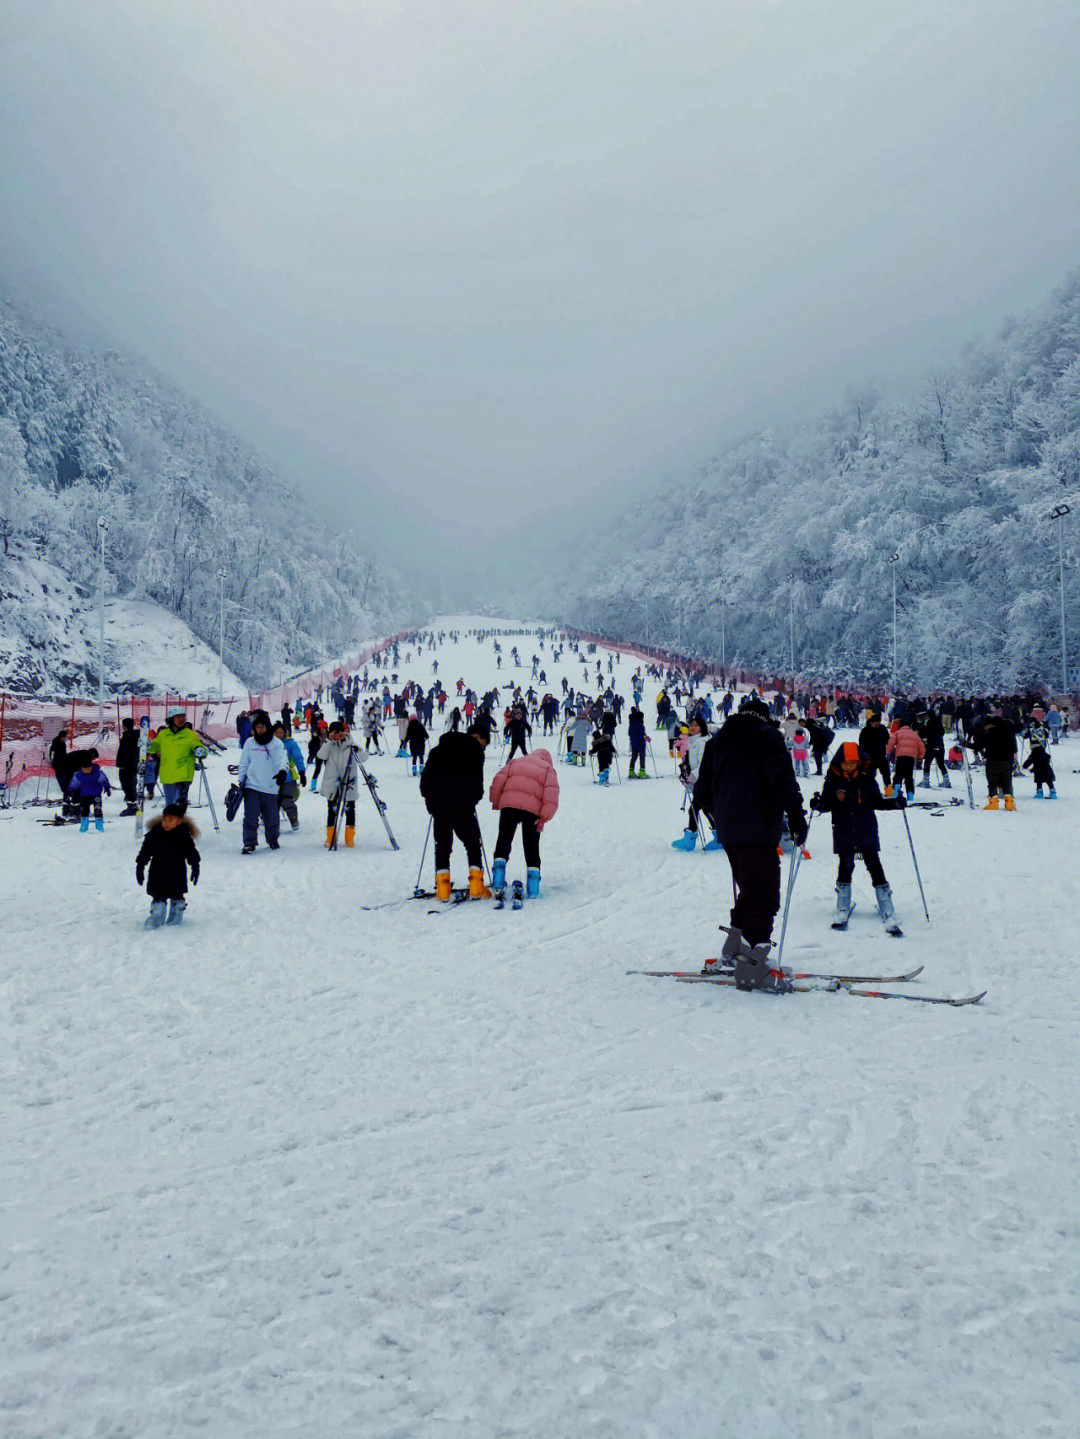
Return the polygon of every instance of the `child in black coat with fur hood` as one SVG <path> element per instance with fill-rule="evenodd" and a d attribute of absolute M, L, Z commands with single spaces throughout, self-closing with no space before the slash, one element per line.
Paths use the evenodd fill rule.
<path fill-rule="evenodd" d="M 150 912 L 144 927 L 156 929 L 165 923 L 180 924 L 186 907 L 187 878 L 189 866 L 192 886 L 198 883 L 200 868 L 200 855 L 195 843 L 199 830 L 178 804 L 169 804 L 164 807 L 161 816 L 150 821 L 136 861 L 137 882 L 142 886 L 145 875 L 147 891 L 151 900 Z M 166 918 L 166 903 L 170 909 Z"/>

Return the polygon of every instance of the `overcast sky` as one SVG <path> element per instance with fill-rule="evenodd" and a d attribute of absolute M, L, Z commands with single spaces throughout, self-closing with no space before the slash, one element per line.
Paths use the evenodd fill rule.
<path fill-rule="evenodd" d="M 1080 2 L 1072 0 L 905 0 L 904 4 L 802 0 L 498 0 L 5 0 L 0 10 L 0 276 L 42 287 L 169 374 L 261 446 L 326 509 L 331 497 L 427 552 L 434 535 L 458 548 L 472 537 L 696 461 L 727 431 L 871 373 L 884 383 L 1037 301 L 1080 260 Z"/>

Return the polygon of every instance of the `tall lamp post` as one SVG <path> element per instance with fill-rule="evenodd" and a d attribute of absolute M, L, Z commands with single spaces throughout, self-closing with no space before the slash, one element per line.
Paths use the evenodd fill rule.
<path fill-rule="evenodd" d="M 721 616 L 721 667 L 726 673 L 726 600 L 722 598 L 720 602 Z"/>
<path fill-rule="evenodd" d="M 1058 504 L 1046 518 L 1058 521 L 1059 551 L 1060 630 L 1061 650 L 1062 696 L 1068 695 L 1065 601 L 1063 542 L 1063 520 L 1070 512 L 1070 506 L 1066 504 Z"/>
<path fill-rule="evenodd" d="M 104 689 L 104 643 L 105 621 L 105 552 L 106 538 L 109 527 L 107 519 L 103 516 L 99 516 L 97 522 L 100 540 L 99 593 L 99 623 L 98 666 L 99 670 L 98 691 L 98 712 L 97 733 L 100 738 L 103 733 Z"/>
<path fill-rule="evenodd" d="M 894 552 L 889 555 L 889 561 L 892 572 L 892 610 L 893 614 L 892 623 L 893 634 L 892 641 L 892 653 L 891 686 L 895 701 L 897 668 L 897 606 L 896 583 L 896 567 L 900 560 L 899 552 Z"/>
<path fill-rule="evenodd" d="M 796 572 L 792 571 L 787 574 L 789 585 L 789 630 L 790 652 L 790 668 L 793 684 L 795 671 L 794 652 L 794 625 L 793 584 L 796 578 Z"/>
<path fill-rule="evenodd" d="M 218 691 L 219 701 L 223 700 L 223 652 L 224 630 L 224 585 L 227 574 L 225 568 L 219 568 L 218 575 L 220 587 L 219 598 L 219 682 Z"/>

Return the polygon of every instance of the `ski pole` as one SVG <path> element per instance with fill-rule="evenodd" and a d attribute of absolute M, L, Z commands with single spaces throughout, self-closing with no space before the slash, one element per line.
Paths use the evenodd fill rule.
<path fill-rule="evenodd" d="M 620 785 L 623 783 L 617 753 L 613 755 L 618 781 Z"/>
<path fill-rule="evenodd" d="M 928 923 L 930 923 L 930 919 L 915 850 L 906 813 L 906 807 L 901 812 L 904 822 L 910 848 L 924 912 Z"/>
<path fill-rule="evenodd" d="M 433 817 L 429 815 L 429 823 L 426 832 L 416 883 L 414 887 L 414 896 L 420 893 L 421 887 L 421 878 L 429 840 L 431 833 L 433 821 Z"/>
<path fill-rule="evenodd" d="M 807 832 L 803 842 L 803 846 L 793 845 L 786 891 L 782 925 L 776 960 L 776 968 L 780 969 L 782 965 L 782 958 L 793 888 L 802 859 L 803 848 L 806 843 L 813 817 L 812 811 L 807 824 Z"/>

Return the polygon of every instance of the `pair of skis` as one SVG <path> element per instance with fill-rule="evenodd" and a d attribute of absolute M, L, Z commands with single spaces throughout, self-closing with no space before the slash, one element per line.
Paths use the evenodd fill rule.
<path fill-rule="evenodd" d="M 787 968 L 769 970 L 773 978 L 786 980 L 790 988 L 780 992 L 844 992 L 858 997 L 893 998 L 925 1003 L 959 1007 L 979 1003 L 987 991 L 957 998 L 926 995 L 915 992 L 854 987 L 864 985 L 899 984 L 909 982 L 921 974 L 923 966 L 911 971 L 894 975 L 866 975 L 794 970 Z M 628 974 L 675 979 L 680 982 L 735 987 L 734 969 L 722 967 L 725 961 L 707 960 L 702 971 L 672 970 L 629 970 Z"/>
<path fill-rule="evenodd" d="M 377 782 L 366 768 L 360 757 L 360 752 L 356 746 L 352 746 L 345 771 L 331 801 L 330 811 L 333 816 L 333 834 L 328 848 L 331 852 L 338 848 L 342 822 L 346 807 L 350 783 L 354 773 L 358 774 L 366 784 L 373 803 L 386 832 L 391 848 L 396 851 L 400 848 L 386 815 L 386 804 L 377 794 Z"/>
<path fill-rule="evenodd" d="M 836 914 L 831 922 L 831 928 L 835 931 L 846 931 L 851 916 L 857 905 L 853 903 L 844 911 Z M 891 937 L 903 937 L 903 930 L 893 916 L 886 918 L 879 915 L 882 919 L 886 933 Z"/>

